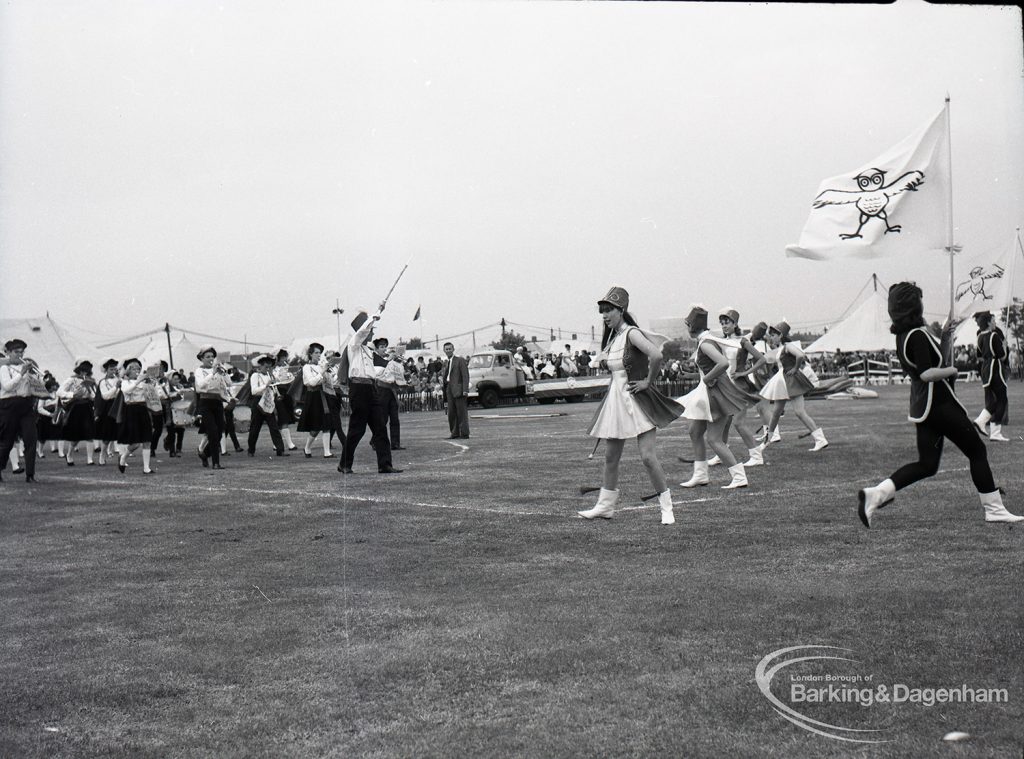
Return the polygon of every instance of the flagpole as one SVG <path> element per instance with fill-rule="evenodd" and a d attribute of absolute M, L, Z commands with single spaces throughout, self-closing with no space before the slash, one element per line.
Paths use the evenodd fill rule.
<path fill-rule="evenodd" d="M 1016 255 L 1011 252 L 1010 270 L 1003 316 L 1003 324 L 1008 327 L 1009 321 L 1010 310 L 1013 304 L 1013 289 L 1016 264 Z M 1020 228 L 1016 227 L 1015 241 L 1020 247 Z"/>
<path fill-rule="evenodd" d="M 949 253 L 950 274 L 949 311 L 949 318 L 951 323 L 954 315 L 954 293 L 955 289 L 954 268 L 954 239 L 952 172 L 952 155 L 951 144 L 952 140 L 950 112 L 950 97 L 948 92 L 945 99 L 945 108 L 947 143 L 947 159 L 949 172 L 948 193 L 948 210 L 947 249 Z"/>

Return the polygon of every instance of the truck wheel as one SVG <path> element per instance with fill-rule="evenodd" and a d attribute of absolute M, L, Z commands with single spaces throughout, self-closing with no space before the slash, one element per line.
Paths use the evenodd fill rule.
<path fill-rule="evenodd" d="M 494 388 L 489 388 L 479 392 L 479 398 L 481 406 L 489 409 L 497 407 L 500 399 L 498 392 Z"/>
<path fill-rule="evenodd" d="M 568 403 L 577 403 L 583 401 L 584 397 L 581 395 L 575 395 L 571 396 L 566 396 L 564 400 Z"/>
<path fill-rule="evenodd" d="M 539 404 L 546 405 L 553 404 L 556 399 L 552 397 L 546 397 L 542 398 L 537 398 L 537 403 Z"/>

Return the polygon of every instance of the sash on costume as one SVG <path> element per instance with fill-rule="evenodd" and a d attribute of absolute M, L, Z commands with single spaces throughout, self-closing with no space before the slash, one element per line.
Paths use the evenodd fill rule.
<path fill-rule="evenodd" d="M 125 405 L 124 396 L 119 388 L 116 395 L 109 405 L 107 412 L 108 417 L 112 418 L 118 425 L 124 422 L 124 407 Z"/>

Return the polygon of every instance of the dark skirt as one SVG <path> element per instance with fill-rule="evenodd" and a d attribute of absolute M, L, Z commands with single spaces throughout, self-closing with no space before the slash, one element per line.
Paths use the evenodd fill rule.
<path fill-rule="evenodd" d="M 632 399 L 642 410 L 647 417 L 659 428 L 663 428 L 683 414 L 684 410 L 683 406 L 674 400 L 665 396 L 652 386 L 633 394 Z"/>
<path fill-rule="evenodd" d="M 123 444 L 151 443 L 152 437 L 152 417 L 151 413 L 145 404 L 124 404 L 124 418 L 118 429 L 117 442 Z"/>
<path fill-rule="evenodd" d="M 786 375 L 785 380 L 788 393 L 791 399 L 802 396 L 810 390 L 814 389 L 814 384 L 804 375 L 802 371 L 798 371 L 791 375 Z"/>
<path fill-rule="evenodd" d="M 708 393 L 711 411 L 715 420 L 724 417 L 733 416 L 754 405 L 761 400 L 760 396 L 736 383 L 727 375 L 721 375 L 713 386 L 708 386 Z"/>
<path fill-rule="evenodd" d="M 74 442 L 85 440 L 91 440 L 95 438 L 95 428 L 92 403 L 75 403 L 68 408 L 65 422 L 60 429 L 60 439 L 65 441 Z"/>
<path fill-rule="evenodd" d="M 324 411 L 325 400 L 328 396 L 318 389 L 306 393 L 302 406 L 302 411 L 296 429 L 301 432 L 328 432 L 336 429 L 332 415 Z"/>
<path fill-rule="evenodd" d="M 291 396 L 283 392 L 276 398 L 275 404 L 278 423 L 280 427 L 293 424 L 296 422 L 294 401 Z"/>
<path fill-rule="evenodd" d="M 41 443 L 46 441 L 59 439 L 59 430 L 53 425 L 51 417 L 39 414 L 37 418 L 37 441 Z"/>
<path fill-rule="evenodd" d="M 113 442 L 117 441 L 118 433 L 118 426 L 117 421 L 106 413 L 95 420 L 95 428 L 94 432 L 95 438 L 104 442 Z"/>

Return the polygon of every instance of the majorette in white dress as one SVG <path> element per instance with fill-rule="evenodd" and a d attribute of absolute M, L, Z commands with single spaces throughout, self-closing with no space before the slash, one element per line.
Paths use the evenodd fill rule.
<path fill-rule="evenodd" d="M 766 383 L 760 392 L 761 397 L 771 401 L 787 400 L 804 395 L 809 390 L 813 389 L 815 385 L 802 371 L 798 371 L 791 375 L 785 373 L 796 366 L 798 358 L 804 356 L 799 341 L 794 340 L 782 344 L 779 348 L 770 351 L 765 355 L 769 363 L 775 363 L 778 367 L 776 372 Z"/>
<path fill-rule="evenodd" d="M 592 421 L 588 434 L 592 437 L 606 439 L 625 439 L 632 438 L 657 427 L 664 427 L 682 414 L 683 408 L 651 387 L 634 394 L 628 391 L 630 365 L 635 372 L 635 378 L 646 379 L 649 366 L 647 356 L 628 343 L 628 333 L 637 327 L 628 327 L 617 334 L 599 357 L 604 360 L 612 374 L 609 388 Z M 662 336 L 648 335 L 641 330 L 649 339 L 653 337 L 656 344 Z M 632 356 L 631 363 L 626 359 L 627 352 Z"/>

